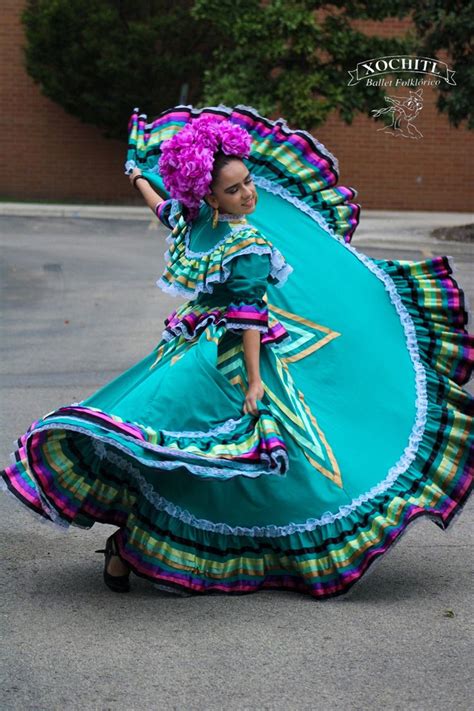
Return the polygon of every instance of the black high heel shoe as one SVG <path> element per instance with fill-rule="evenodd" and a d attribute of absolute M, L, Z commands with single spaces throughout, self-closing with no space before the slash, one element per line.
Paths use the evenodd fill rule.
<path fill-rule="evenodd" d="M 105 555 L 105 562 L 103 575 L 105 584 L 112 590 L 116 592 L 130 592 L 129 573 L 119 576 L 112 575 L 106 571 L 111 558 L 114 555 L 119 555 L 113 533 L 106 541 L 106 545 L 105 549 L 98 549 L 94 552 L 98 553 L 103 552 Z"/>

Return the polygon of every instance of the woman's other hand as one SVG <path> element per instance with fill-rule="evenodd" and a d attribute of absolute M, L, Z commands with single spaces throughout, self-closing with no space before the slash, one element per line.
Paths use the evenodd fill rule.
<path fill-rule="evenodd" d="M 261 379 L 255 381 L 251 381 L 247 390 L 244 406 L 243 408 L 244 414 L 249 414 L 258 415 L 258 411 L 256 401 L 262 399 L 264 394 L 264 388 Z"/>

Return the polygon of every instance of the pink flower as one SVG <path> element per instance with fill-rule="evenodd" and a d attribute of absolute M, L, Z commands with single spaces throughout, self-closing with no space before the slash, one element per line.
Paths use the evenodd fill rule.
<path fill-rule="evenodd" d="M 247 158 L 250 151 L 251 141 L 251 136 L 243 129 L 237 125 L 229 123 L 222 129 L 221 136 L 221 148 L 226 154 L 239 155 Z"/>
<path fill-rule="evenodd" d="M 194 220 L 199 211 L 200 200 L 209 192 L 215 153 L 220 150 L 229 155 L 235 155 L 241 158 L 248 157 L 251 147 L 251 136 L 246 130 L 226 119 L 208 115 L 204 115 L 192 120 L 170 138 L 162 142 L 159 163 L 159 170 L 166 188 L 172 197 L 181 201 L 188 209 L 190 218 Z"/>

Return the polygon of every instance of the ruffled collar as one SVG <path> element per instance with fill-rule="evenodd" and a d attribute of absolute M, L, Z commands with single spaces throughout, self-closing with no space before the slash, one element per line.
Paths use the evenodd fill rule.
<path fill-rule="evenodd" d="M 176 226 L 166 239 L 169 247 L 164 256 L 166 265 L 164 273 L 156 283 L 163 291 L 178 296 L 197 297 L 200 292 L 212 293 L 215 284 L 223 283 L 228 279 L 231 270 L 228 262 L 242 254 L 253 253 L 270 255 L 271 267 L 269 282 L 281 287 L 293 269 L 286 261 L 278 249 L 252 225 L 243 223 L 232 227 L 230 222 L 228 232 L 212 248 L 205 252 L 189 252 L 187 241 L 189 234 L 188 225 L 182 224 L 179 220 Z"/>

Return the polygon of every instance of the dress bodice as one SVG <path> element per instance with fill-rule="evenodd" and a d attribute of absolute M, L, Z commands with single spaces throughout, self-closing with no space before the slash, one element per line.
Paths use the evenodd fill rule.
<path fill-rule="evenodd" d="M 165 321 L 166 328 L 163 332 L 163 338 L 168 339 L 180 334 L 192 339 L 199 328 L 203 328 L 211 320 L 225 323 L 230 330 L 250 328 L 258 329 L 264 334 L 261 341 L 276 344 L 289 336 L 284 326 L 269 314 L 265 293 L 269 284 L 281 287 L 293 269 L 286 261 L 280 251 L 244 217 L 238 215 L 235 222 L 230 218 L 218 222 L 217 228 L 212 227 L 212 210 L 204 203 L 197 219 L 190 224 L 184 220 L 178 201 L 170 199 L 159 204 L 156 212 L 160 220 L 172 230 L 166 240 L 169 246 L 165 256 L 165 269 L 157 284 L 164 292 L 189 297 L 189 301 L 173 311 Z"/>
<path fill-rule="evenodd" d="M 166 227 L 171 228 L 171 232 L 166 239 L 168 246 L 165 256 L 165 270 L 156 284 L 167 293 L 195 298 L 201 293 L 212 293 L 216 285 L 227 282 L 236 264 L 236 260 L 244 255 L 269 255 L 267 280 L 271 284 L 281 287 L 293 269 L 286 261 L 281 252 L 255 227 L 249 223 L 246 219 L 234 222 L 228 220 L 219 222 L 218 226 L 214 229 L 209 218 L 212 212 L 205 203 L 197 219 L 188 224 L 184 218 L 178 201 L 170 199 L 158 204 L 156 214 Z M 246 259 L 248 263 L 259 260 Z"/>

